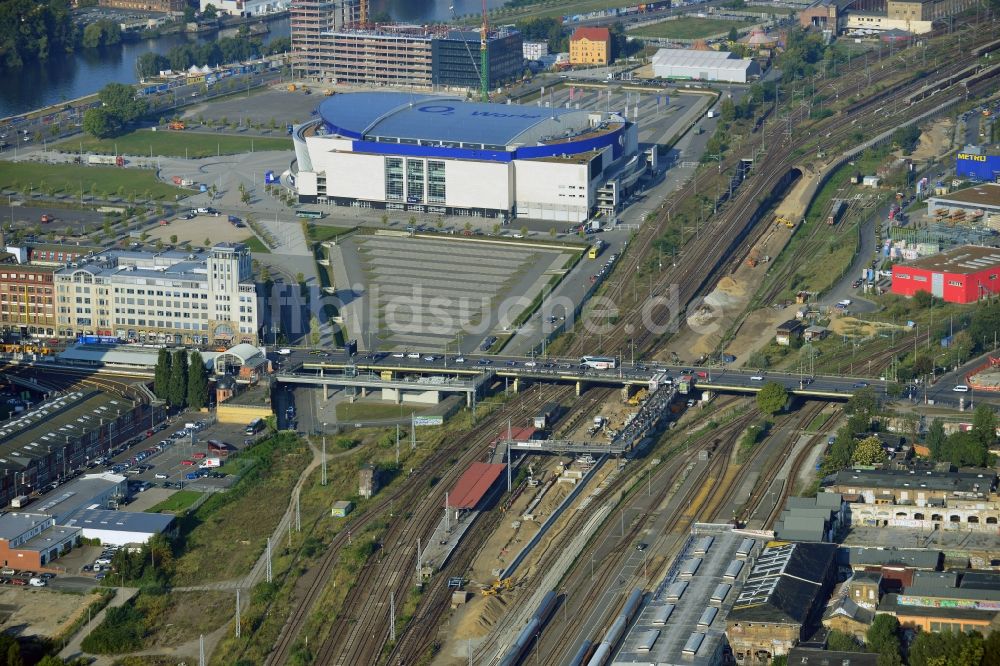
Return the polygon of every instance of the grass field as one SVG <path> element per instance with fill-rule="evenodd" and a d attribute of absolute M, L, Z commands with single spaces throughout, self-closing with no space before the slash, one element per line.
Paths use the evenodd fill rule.
<path fill-rule="evenodd" d="M 408 417 L 411 413 L 419 415 L 425 412 L 427 408 L 415 408 L 410 405 L 402 405 L 359 402 L 353 404 L 347 403 L 337 404 L 336 411 L 338 420 L 344 422 L 378 420 L 395 418 Z"/>
<path fill-rule="evenodd" d="M 202 158 L 217 155 L 226 155 L 273 150 L 292 150 L 292 141 L 284 138 L 266 138 L 224 135 L 204 132 L 180 131 L 154 131 L 143 128 L 112 139 L 99 139 L 92 137 L 68 140 L 55 145 L 54 149 L 69 153 L 80 152 L 129 155 Z"/>
<path fill-rule="evenodd" d="M 96 166 L 36 164 L 32 163 L 0 161 L 0 189 L 27 190 L 30 186 L 37 190 L 54 194 L 63 193 L 78 197 L 82 188 L 86 195 L 117 194 L 127 196 L 134 193 L 138 197 L 145 197 L 147 192 L 154 199 L 171 199 L 185 190 L 158 181 L 151 170 Z"/>
<path fill-rule="evenodd" d="M 313 223 L 308 225 L 308 239 L 315 242 L 323 242 L 337 237 L 354 230 L 350 228 L 322 225 Z"/>
<path fill-rule="evenodd" d="M 270 249 L 258 238 L 255 236 L 251 236 L 243 241 L 248 247 L 252 253 L 270 253 Z"/>
<path fill-rule="evenodd" d="M 738 28 L 746 27 L 746 23 L 728 20 L 692 17 L 685 16 L 676 20 L 665 21 L 638 29 L 629 33 L 636 36 L 670 39 L 699 39 L 719 34 L 727 33 L 732 28 Z"/>
<path fill-rule="evenodd" d="M 155 505 L 148 510 L 152 513 L 158 512 L 163 513 L 167 512 L 172 513 L 181 513 L 197 501 L 201 497 L 202 493 L 194 491 L 185 490 L 181 490 L 176 492 L 167 499 Z"/>

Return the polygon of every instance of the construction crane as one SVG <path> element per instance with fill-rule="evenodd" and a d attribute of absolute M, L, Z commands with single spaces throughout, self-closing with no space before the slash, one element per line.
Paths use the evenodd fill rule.
<path fill-rule="evenodd" d="M 367 28 L 368 22 L 368 4 L 367 0 L 360 0 L 359 17 L 359 23 L 362 28 Z"/>
<path fill-rule="evenodd" d="M 488 42 L 488 20 L 486 0 L 482 0 L 482 18 L 480 54 L 481 58 L 480 69 L 480 86 L 481 98 L 483 102 L 489 102 L 489 65 Z M 362 0 L 363 3 L 367 0 Z"/>

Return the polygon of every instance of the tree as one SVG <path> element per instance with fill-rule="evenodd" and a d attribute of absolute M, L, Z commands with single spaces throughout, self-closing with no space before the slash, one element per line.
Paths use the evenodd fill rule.
<path fill-rule="evenodd" d="M 189 408 L 197 410 L 202 409 L 207 404 L 208 396 L 208 384 L 207 375 L 204 362 L 199 351 L 194 351 L 191 355 L 191 364 L 188 370 L 187 397 L 187 403 Z"/>
<path fill-rule="evenodd" d="M 203 246 L 207 247 L 211 246 L 212 242 L 210 238 L 206 237 L 203 242 Z"/>
<path fill-rule="evenodd" d="M 864 439 L 857 443 L 852 458 L 854 463 L 862 465 L 872 465 L 882 463 L 887 459 L 887 455 L 882 446 L 881 440 L 876 436 L 872 436 Z"/>
<path fill-rule="evenodd" d="M 974 466 L 981 467 L 987 465 L 988 455 L 987 448 L 970 432 L 955 432 L 947 438 L 942 453 L 942 459 L 949 461 L 958 466 Z"/>
<path fill-rule="evenodd" d="M 202 13 L 202 17 L 209 20 L 216 19 L 218 14 L 218 9 L 212 4 L 210 3 L 206 5 L 205 9 Z"/>
<path fill-rule="evenodd" d="M 936 418 L 932 422 L 928 430 L 925 442 L 930 452 L 932 459 L 936 460 L 940 460 L 943 454 L 947 438 L 944 429 L 943 422 L 940 418 Z"/>
<path fill-rule="evenodd" d="M 172 234 L 170 237 L 170 243 L 175 246 L 178 240 L 178 236 L 176 234 Z"/>
<path fill-rule="evenodd" d="M 933 360 L 931 356 L 924 354 L 915 357 L 913 369 L 916 376 L 924 376 L 932 373 L 933 369 Z"/>
<path fill-rule="evenodd" d="M 252 195 L 248 191 L 244 191 L 241 195 L 241 202 L 245 205 L 249 205 L 252 200 Z"/>
<path fill-rule="evenodd" d="M 24 662 L 21 654 L 20 645 L 15 643 L 8 648 L 6 656 L 6 662 L 7 666 L 23 666 Z"/>
<path fill-rule="evenodd" d="M 787 392 L 784 386 L 776 382 L 767 382 L 757 394 L 756 401 L 758 409 L 764 414 L 771 415 L 783 410 L 788 398 Z"/>
<path fill-rule="evenodd" d="M 950 632 L 919 632 L 909 648 L 908 660 L 909 666 L 980 666 L 984 652 L 984 642 L 979 632 L 967 633 L 955 633 Z"/>
<path fill-rule="evenodd" d="M 93 108 L 87 110 L 84 114 L 83 123 L 82 127 L 85 132 L 97 138 L 107 138 L 115 135 L 120 129 L 120 123 L 117 118 L 102 108 Z"/>
<path fill-rule="evenodd" d="M 310 329 L 309 336 L 311 345 L 315 347 L 319 346 L 322 334 L 320 320 L 314 315 L 310 321 Z"/>
<path fill-rule="evenodd" d="M 118 118 L 123 124 L 131 122 L 144 115 L 148 108 L 148 102 L 143 98 L 135 99 L 135 90 L 133 86 L 119 83 L 109 83 L 98 92 L 98 96 L 107 111 Z"/>
<path fill-rule="evenodd" d="M 195 9 L 189 5 L 185 7 L 183 17 L 185 23 L 190 23 L 195 21 Z"/>
<path fill-rule="evenodd" d="M 997 417 L 991 406 L 982 404 L 975 409 L 972 430 L 972 434 L 979 443 L 987 449 L 993 444 L 996 439 Z"/>
<path fill-rule="evenodd" d="M 136 60 L 136 72 L 141 80 L 158 75 L 159 72 L 170 68 L 170 62 L 166 57 L 160 54 L 152 52 L 148 52 L 139 56 Z"/>
<path fill-rule="evenodd" d="M 728 41 L 733 42 L 737 42 L 739 35 L 737 29 L 733 27 L 729 30 L 728 37 Z"/>
<path fill-rule="evenodd" d="M 900 650 L 899 625 L 898 619 L 894 616 L 886 614 L 878 614 L 866 633 L 866 642 L 869 650 L 882 654 L 887 652 L 894 653 L 898 656 Z"/>
<path fill-rule="evenodd" d="M 983 644 L 984 648 L 984 655 L 980 666 L 1000 666 L 1000 632 L 994 630 L 986 638 Z"/>
<path fill-rule="evenodd" d="M 864 652 L 864 646 L 859 643 L 854 636 L 838 630 L 831 630 L 827 637 L 827 649 L 831 651 L 848 652 Z"/>
<path fill-rule="evenodd" d="M 159 398 L 165 400 L 169 398 L 169 385 L 171 374 L 171 355 L 164 347 L 159 350 L 157 362 L 154 373 L 154 394 Z"/>
<path fill-rule="evenodd" d="M 869 386 L 855 391 L 849 399 L 845 409 L 845 413 L 860 415 L 869 419 L 877 413 L 877 400 L 874 392 Z"/>
<path fill-rule="evenodd" d="M 188 362 L 187 351 L 183 349 L 179 349 L 174 354 L 171 365 L 171 370 L 168 394 L 168 400 L 172 407 L 181 408 L 185 406 L 188 388 Z"/>
<path fill-rule="evenodd" d="M 995 339 L 1000 328 L 1000 302 L 992 300 L 978 306 L 972 315 L 968 329 L 968 333 L 976 351 L 985 351 L 992 348 Z"/>

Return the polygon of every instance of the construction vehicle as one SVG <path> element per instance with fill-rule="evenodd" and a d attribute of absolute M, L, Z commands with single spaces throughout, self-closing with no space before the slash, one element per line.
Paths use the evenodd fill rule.
<path fill-rule="evenodd" d="M 323 92 L 324 96 L 332 96 L 335 92 L 331 89 L 324 89 Z"/>
<path fill-rule="evenodd" d="M 489 586 L 482 589 L 481 592 L 483 596 L 494 596 L 498 594 L 502 591 L 508 591 L 513 589 L 513 581 L 509 578 L 504 579 L 498 579 Z"/>
<path fill-rule="evenodd" d="M 176 119 L 175 121 L 171 121 L 168 125 L 168 128 L 172 130 L 182 130 L 186 129 L 185 123 Z"/>
<path fill-rule="evenodd" d="M 782 215 L 778 215 L 775 219 L 775 225 L 778 226 L 783 225 L 790 229 L 794 228 L 795 223 Z"/>
<path fill-rule="evenodd" d="M 759 262 L 758 254 L 756 250 L 752 250 L 749 255 L 746 261 L 747 265 L 752 268 L 756 267 Z"/>
<path fill-rule="evenodd" d="M 295 92 L 297 88 L 296 84 L 289 84 L 286 89 L 290 92 Z"/>

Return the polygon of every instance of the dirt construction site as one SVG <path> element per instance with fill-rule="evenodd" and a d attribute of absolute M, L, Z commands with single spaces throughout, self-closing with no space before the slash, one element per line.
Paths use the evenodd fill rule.
<path fill-rule="evenodd" d="M 88 606 L 100 597 L 96 594 L 66 594 L 45 589 L 31 588 L 25 586 L 0 589 L 0 631 L 13 635 L 33 636 L 56 636 L 78 617 L 80 613 L 85 613 Z"/>
<path fill-rule="evenodd" d="M 227 217 L 221 216 L 198 215 L 189 220 L 179 219 L 169 221 L 169 224 L 157 226 L 147 231 L 149 235 L 148 241 L 154 243 L 159 240 L 166 244 L 170 244 L 172 235 L 177 237 L 177 244 L 182 245 L 189 243 L 195 247 L 203 246 L 206 239 L 210 240 L 212 244 L 223 242 L 243 242 L 254 235 L 248 227 L 238 228 L 227 221 Z"/>

